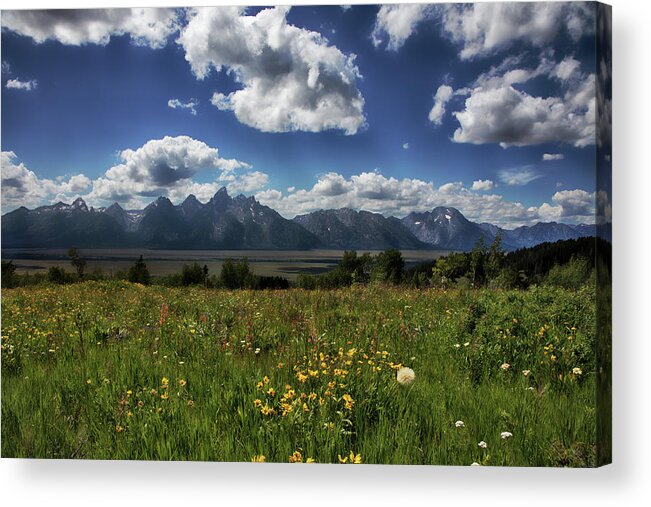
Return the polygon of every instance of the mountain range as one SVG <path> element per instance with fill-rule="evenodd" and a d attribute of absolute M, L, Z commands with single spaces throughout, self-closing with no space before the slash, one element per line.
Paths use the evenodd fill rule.
<path fill-rule="evenodd" d="M 508 230 L 486 223 L 471 222 L 453 207 L 436 207 L 431 211 L 410 213 L 402 219 L 346 208 L 335 210 L 321 210 L 287 219 L 271 208 L 261 204 L 252 196 L 238 195 L 232 198 L 223 186 L 207 203 L 202 203 L 192 194 L 178 206 L 165 197 L 159 197 L 142 210 L 125 210 L 117 203 L 105 208 L 89 208 L 80 197 L 71 204 L 58 203 L 33 209 L 22 207 L 1 216 L 2 248 L 129 248 L 138 247 L 158 249 L 242 249 L 299 250 L 316 248 L 335 249 L 378 250 L 387 248 L 469 250 L 481 236 L 489 245 L 500 232 L 504 248 L 508 250 L 533 246 L 540 243 L 596 235 L 595 226 L 566 224 L 550 222 Z"/>

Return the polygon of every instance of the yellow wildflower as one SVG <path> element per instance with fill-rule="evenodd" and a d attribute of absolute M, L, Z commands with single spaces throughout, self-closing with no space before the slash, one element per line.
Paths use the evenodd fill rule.
<path fill-rule="evenodd" d="M 256 408 L 260 407 L 262 404 L 261 400 L 259 399 L 255 399 L 253 403 Z"/>
<path fill-rule="evenodd" d="M 254 455 L 251 460 L 251 462 L 259 463 L 263 463 L 266 462 L 266 456 L 261 454 L 262 455 Z"/>
<path fill-rule="evenodd" d="M 299 463 L 303 461 L 301 453 L 299 451 L 295 451 L 289 458 L 289 462 L 292 463 Z"/>

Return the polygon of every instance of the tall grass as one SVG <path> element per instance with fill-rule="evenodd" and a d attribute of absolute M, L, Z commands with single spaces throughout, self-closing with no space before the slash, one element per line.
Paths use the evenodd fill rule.
<path fill-rule="evenodd" d="M 220 291 L 147 287 L 119 282 L 88 282 L 72 286 L 2 290 L 2 456 L 9 457 L 244 461 L 263 456 L 266 461 L 287 462 L 290 458 L 330 463 L 361 461 L 365 463 L 546 466 L 593 466 L 595 454 L 595 289 L 570 290 L 546 287 L 520 291 L 480 290 L 476 291 L 410 290 L 380 286 L 332 291 Z M 416 371 L 416 382 L 403 386 L 396 381 L 396 370 L 405 365 Z M 499 435 L 507 430 L 514 436 L 504 439 Z"/>

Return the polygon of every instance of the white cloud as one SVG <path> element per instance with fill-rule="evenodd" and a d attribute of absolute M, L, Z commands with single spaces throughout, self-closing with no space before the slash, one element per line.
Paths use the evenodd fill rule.
<path fill-rule="evenodd" d="M 34 90 L 37 86 L 37 81 L 35 80 L 26 81 L 22 81 L 18 79 L 11 79 L 6 82 L 5 87 L 8 89 L 15 89 L 29 91 Z"/>
<path fill-rule="evenodd" d="M 10 65 L 7 61 L 3 60 L 2 63 L 1 70 L 2 74 L 11 74 L 11 69 Z"/>
<path fill-rule="evenodd" d="M 521 167 L 523 168 L 506 169 L 498 171 L 498 176 L 501 182 L 511 186 L 523 186 L 543 176 L 539 173 L 538 173 L 531 167 Z"/>
<path fill-rule="evenodd" d="M 296 189 L 296 187 L 294 186 L 289 186 L 291 187 L 287 187 L 287 192 L 290 193 L 294 192 Z"/>
<path fill-rule="evenodd" d="M 402 146 L 402 147 L 404 150 L 408 150 L 409 148 L 409 143 L 404 143 Z"/>
<path fill-rule="evenodd" d="M 580 74 L 580 62 L 572 57 L 573 56 L 568 56 L 563 59 L 554 69 L 552 73 L 555 77 L 563 81 L 567 81 Z"/>
<path fill-rule="evenodd" d="M 455 4 L 440 5 L 438 11 L 441 16 L 443 31 L 452 41 L 460 46 L 459 58 L 464 59 L 490 55 L 509 47 L 516 41 L 526 42 L 536 47 L 541 47 L 553 40 L 561 30 L 566 31 L 574 41 L 594 31 L 594 6 L 587 3 L 575 2 L 570 3 L 532 2 L 510 2 L 496 3 L 485 3 Z"/>
<path fill-rule="evenodd" d="M 499 143 L 502 147 L 530 145 L 557 142 L 570 143 L 577 147 L 583 147 L 595 143 L 595 75 L 581 74 L 575 79 L 560 82 L 565 91 L 562 96 L 534 96 L 520 89 L 523 84 L 538 76 L 547 75 L 557 67 L 543 56 L 537 69 L 513 68 L 518 59 L 508 59 L 500 66 L 479 76 L 471 88 L 462 91 L 467 92 L 464 110 L 453 113 L 460 125 L 452 135 L 455 142 L 476 144 Z"/>
<path fill-rule="evenodd" d="M 431 11 L 431 6 L 420 4 L 393 4 L 389 5 L 381 5 L 377 14 L 375 23 L 371 37 L 373 45 L 379 47 L 388 35 L 387 49 L 397 51 L 411 35 L 414 31 L 417 24 L 428 16 Z"/>
<path fill-rule="evenodd" d="M 377 172 L 365 172 L 348 178 L 336 173 L 329 173 L 320 177 L 312 188 L 296 190 L 287 196 L 274 188 L 255 194 L 259 201 L 271 207 L 288 218 L 321 209 L 335 209 L 347 207 L 381 213 L 387 216 L 403 216 L 413 211 L 426 211 L 438 206 L 450 206 L 458 208 L 468 219 L 482 222 L 486 221 L 505 227 L 514 227 L 533 224 L 543 219 L 545 211 L 553 219 L 562 212 L 562 204 L 558 203 L 554 207 L 547 204 L 541 208 L 534 206 L 528 208 L 517 202 L 511 202 L 496 194 L 479 193 L 467 188 L 461 182 L 450 182 L 437 187 L 431 182 L 407 178 L 399 180 L 392 177 L 387 177 Z M 324 192 L 323 188 L 330 188 L 332 181 L 339 181 L 339 192 Z M 552 213 L 547 208 L 553 208 Z"/>
<path fill-rule="evenodd" d="M 446 109 L 446 105 L 453 96 L 453 89 L 447 85 L 440 85 L 434 97 L 434 104 L 429 113 L 429 120 L 436 125 L 441 125 Z"/>
<path fill-rule="evenodd" d="M 90 186 L 90 179 L 82 174 L 74 175 L 67 180 L 63 179 L 56 181 L 45 178 L 40 178 L 32 171 L 27 168 L 23 162 L 19 162 L 15 153 L 11 151 L 2 151 L 0 158 L 2 185 L 2 208 L 7 208 L 19 206 L 34 206 L 60 199 L 63 196 L 69 196 L 78 195 Z"/>
<path fill-rule="evenodd" d="M 484 180 L 479 180 L 473 181 L 472 188 L 472 190 L 479 191 L 488 191 L 493 189 L 494 187 L 494 183 L 493 181 L 488 179 Z"/>
<path fill-rule="evenodd" d="M 42 43 L 48 40 L 55 40 L 67 45 L 97 44 L 106 45 L 112 36 L 129 35 L 134 44 L 154 48 L 159 48 L 164 46 L 168 37 L 178 29 L 177 14 L 174 9 L 162 8 L 131 8 L 129 9 L 95 9 L 21 10 L 7 10 L 2 12 L 2 28 L 30 37 L 37 43 Z"/>
<path fill-rule="evenodd" d="M 557 221 L 581 223 L 595 223 L 595 211 L 599 196 L 593 192 L 588 192 L 581 189 L 575 189 L 573 190 L 565 190 L 557 192 L 552 196 L 553 206 L 545 202 L 539 207 L 541 218 L 547 221 Z"/>
<path fill-rule="evenodd" d="M 197 99 L 192 99 L 189 101 L 184 103 L 177 99 L 169 99 L 168 102 L 168 107 L 175 109 L 179 108 L 180 109 L 188 109 L 192 115 L 197 115 L 196 107 L 199 103 Z"/>
<path fill-rule="evenodd" d="M 135 150 L 127 149 L 118 153 L 122 163 L 109 168 L 104 175 L 93 182 L 93 188 L 87 197 L 92 202 L 125 202 L 135 205 L 147 198 L 159 195 L 168 195 L 172 198 L 193 192 L 197 197 L 204 196 L 209 192 L 213 193 L 225 183 L 243 190 L 254 187 L 255 178 L 259 182 L 261 173 L 251 173 L 255 176 L 237 174 L 237 169 L 249 170 L 252 166 L 238 160 L 220 158 L 218 149 L 187 136 L 171 137 L 167 136 L 162 139 L 151 140 Z M 214 181 L 207 183 L 196 183 L 191 180 L 200 170 L 218 170 Z"/>
<path fill-rule="evenodd" d="M 244 9 L 238 7 L 194 8 L 186 12 L 189 20 L 177 41 L 185 49 L 185 56 L 197 78 L 204 80 L 212 70 L 229 72 L 243 88 L 226 95 L 216 91 L 210 102 L 222 111 L 232 111 L 240 122 L 264 132 L 308 131 L 315 132 L 331 129 L 343 130 L 347 134 L 355 134 L 366 125 L 363 112 L 364 100 L 356 85 L 361 76 L 355 64 L 355 54 L 346 55 L 320 34 L 288 24 L 286 18 L 289 8 L 281 7 L 264 9 L 254 16 L 244 15 Z"/>
<path fill-rule="evenodd" d="M 543 162 L 544 161 L 553 161 L 562 160 L 566 157 L 563 154 L 559 153 L 554 153 L 552 154 L 548 153 L 544 153 L 542 157 Z"/>

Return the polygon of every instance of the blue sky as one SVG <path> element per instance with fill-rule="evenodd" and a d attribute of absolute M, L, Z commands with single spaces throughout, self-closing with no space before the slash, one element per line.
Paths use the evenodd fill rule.
<path fill-rule="evenodd" d="M 563 4 L 404 5 L 388 6 L 257 8 L 91 10 L 61 13 L 2 11 L 2 212 L 23 205 L 30 207 L 82 196 L 92 206 L 105 206 L 117 200 L 126 208 L 140 208 L 157 195 L 167 195 L 176 203 L 192 192 L 205 203 L 223 184 L 233 193 L 252 194 L 287 217 L 321 208 L 353 207 L 398 216 L 439 205 L 456 206 L 469 218 L 510 227 L 539 221 L 592 222 L 595 198 L 594 4 Z"/>

